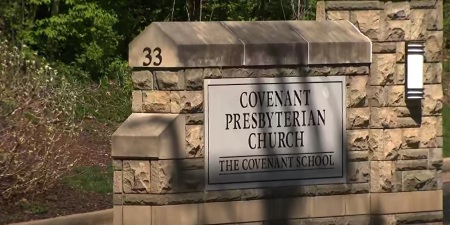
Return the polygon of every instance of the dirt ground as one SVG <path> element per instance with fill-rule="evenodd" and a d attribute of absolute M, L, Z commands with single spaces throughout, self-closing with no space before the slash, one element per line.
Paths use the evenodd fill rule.
<path fill-rule="evenodd" d="M 89 212 L 111 208 L 112 206 L 112 193 L 102 194 L 92 192 L 88 192 L 78 189 L 72 188 L 61 182 L 47 192 L 38 195 L 33 198 L 23 198 L 18 202 L 0 203 L 0 224 L 4 224 L 50 218 L 79 213 Z M 104 168 L 111 163 L 110 148 L 110 136 L 116 127 L 103 127 L 103 134 L 98 136 L 92 134 L 96 131 L 83 132 L 79 135 L 77 147 L 71 150 L 74 155 L 81 155 L 82 157 L 77 166 L 99 166 Z"/>

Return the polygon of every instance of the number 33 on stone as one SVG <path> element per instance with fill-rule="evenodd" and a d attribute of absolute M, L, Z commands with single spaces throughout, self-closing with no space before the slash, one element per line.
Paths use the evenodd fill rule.
<path fill-rule="evenodd" d="M 152 51 L 152 49 L 148 47 L 147 47 L 143 49 L 143 53 L 146 53 L 145 57 L 147 60 L 146 62 L 144 59 L 143 66 L 147 66 L 151 65 L 153 59 L 152 55 L 158 60 L 153 61 L 153 66 L 157 66 L 161 65 L 162 61 L 161 50 L 161 48 L 157 47 Z"/>

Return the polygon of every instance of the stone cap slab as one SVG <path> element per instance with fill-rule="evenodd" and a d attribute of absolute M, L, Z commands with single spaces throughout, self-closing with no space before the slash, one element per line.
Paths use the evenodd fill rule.
<path fill-rule="evenodd" d="M 185 158 L 185 116 L 180 114 L 164 114 L 142 113 L 132 113 L 112 135 L 112 157 L 117 158 L 151 158 L 162 159 Z"/>
<path fill-rule="evenodd" d="M 372 44 L 369 38 L 365 36 L 349 21 L 339 20 L 341 21 L 249 21 L 209 22 L 154 22 L 149 26 L 129 44 L 129 66 L 134 67 L 190 68 L 201 67 L 234 67 L 257 66 L 298 65 L 354 64 L 368 64 L 372 62 Z"/>

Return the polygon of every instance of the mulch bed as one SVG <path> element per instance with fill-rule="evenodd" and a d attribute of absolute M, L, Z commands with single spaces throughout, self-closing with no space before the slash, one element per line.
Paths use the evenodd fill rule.
<path fill-rule="evenodd" d="M 35 220 L 44 219 L 80 213 L 90 212 L 112 208 L 112 194 L 103 194 L 88 192 L 78 189 L 74 189 L 60 182 L 56 186 L 44 193 L 38 195 L 32 198 L 23 197 L 15 202 L 0 202 L 0 225 L 5 224 Z M 92 121 L 95 130 L 81 133 L 78 138 L 78 143 L 76 149 L 69 149 L 74 156 L 82 156 L 77 166 L 96 166 L 105 167 L 111 163 L 110 148 L 110 136 L 115 128 L 108 127 L 99 125 Z"/>

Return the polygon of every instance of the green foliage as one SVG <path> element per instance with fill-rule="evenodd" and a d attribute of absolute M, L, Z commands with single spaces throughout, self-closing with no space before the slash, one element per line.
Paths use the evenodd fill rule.
<path fill-rule="evenodd" d="M 446 104 L 444 104 L 443 111 L 442 110 L 443 122 L 443 141 L 444 139 L 443 148 L 443 153 L 445 157 L 450 157 L 450 106 L 449 106 Z"/>
<path fill-rule="evenodd" d="M 33 214 L 45 214 L 49 212 L 50 211 L 50 207 L 44 204 L 38 203 L 28 203 L 23 206 L 26 211 L 28 211 Z"/>
<path fill-rule="evenodd" d="M 126 63 L 128 47 L 128 43 L 147 26 L 154 21 L 216 21 L 235 20 L 239 21 L 272 20 L 314 19 L 316 0 L 301 0 L 297 1 L 289 0 L 231 0 L 227 1 L 217 0 L 177 0 L 169 1 L 119 0 L 115 1 L 103 0 L 9 0 L 0 2 L 0 28 L 3 21 L 6 26 L 6 35 L 16 43 L 28 45 L 45 57 L 58 64 L 63 63 L 63 72 L 84 81 L 91 79 L 98 81 L 105 77 L 111 79 L 118 79 L 120 84 L 125 82 L 125 77 L 129 76 Z"/>
<path fill-rule="evenodd" d="M 36 25 L 26 40 L 27 43 L 34 44 L 34 47 L 39 47 L 41 53 L 54 60 L 58 60 L 67 64 L 82 68 L 93 76 L 93 78 L 99 78 L 99 76 L 108 76 L 107 71 L 111 70 L 109 65 L 114 62 L 118 44 L 123 38 L 113 29 L 118 20 L 116 15 L 101 8 L 95 3 L 85 3 L 84 1 L 72 0 L 67 0 L 63 2 L 67 9 L 59 13 L 48 18 L 37 20 Z"/>
<path fill-rule="evenodd" d="M 94 192 L 104 194 L 111 193 L 113 185 L 113 173 L 112 166 L 108 166 L 106 170 L 99 167 L 92 166 L 88 167 L 77 167 L 73 169 L 72 173 L 64 178 L 64 182 L 72 188 L 79 189 L 90 192 Z"/>

